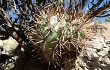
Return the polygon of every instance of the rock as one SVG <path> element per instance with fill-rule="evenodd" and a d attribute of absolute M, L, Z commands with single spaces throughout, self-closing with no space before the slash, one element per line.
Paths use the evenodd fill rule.
<path fill-rule="evenodd" d="M 5 40 L 0 40 L 0 48 L 3 48 L 2 54 L 8 54 L 15 50 L 18 45 L 17 41 L 11 37 L 9 39 Z"/>
<path fill-rule="evenodd" d="M 0 50 L 1 48 L 0 53 L 0 70 L 11 70 L 13 68 L 16 61 L 18 57 L 19 56 L 15 56 L 13 53 L 13 50 L 14 52 L 18 45 L 18 42 L 14 39 L 11 37 L 8 39 L 4 40 L 0 40 Z"/>
<path fill-rule="evenodd" d="M 0 40 L 0 48 L 2 48 L 3 44 L 2 40 Z"/>
<path fill-rule="evenodd" d="M 108 55 L 110 54 L 108 53 L 110 50 L 110 48 L 106 43 L 104 38 L 100 36 L 97 36 L 91 39 L 93 40 L 89 41 L 86 42 L 87 46 L 86 48 L 85 46 L 81 53 L 77 60 L 76 59 L 75 66 L 76 64 L 75 69 L 76 70 L 110 70 L 110 66 L 109 68 L 110 64 L 110 59 Z"/>

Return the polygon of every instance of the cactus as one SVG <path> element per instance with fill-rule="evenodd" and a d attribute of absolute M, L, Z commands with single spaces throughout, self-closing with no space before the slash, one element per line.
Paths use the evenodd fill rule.
<path fill-rule="evenodd" d="M 43 56 L 39 58 L 44 58 L 45 62 L 47 62 L 48 68 L 51 70 L 51 68 L 56 70 L 57 69 L 59 70 L 63 68 L 64 69 L 68 68 L 67 70 L 72 68 L 73 66 L 74 68 L 74 64 L 75 60 L 79 54 L 81 50 L 82 47 L 84 46 L 82 42 L 81 44 L 81 40 L 84 39 L 84 35 L 85 36 L 83 31 L 76 31 L 76 27 L 82 22 L 78 20 L 76 20 L 76 19 L 68 23 L 66 19 L 68 18 L 65 18 L 69 15 L 62 14 L 60 15 L 60 19 L 59 18 L 58 19 L 59 15 L 55 14 L 56 13 L 49 15 L 51 16 L 44 16 L 48 13 L 44 13 L 46 14 L 39 12 L 41 13 L 41 16 L 35 19 L 39 20 L 41 21 L 36 22 L 33 27 L 32 27 L 28 30 L 33 30 L 30 32 L 32 35 L 32 39 L 34 39 L 38 46 L 36 46 L 40 48 L 39 49 L 42 53 L 38 53 Z M 45 10 L 41 11 L 43 12 Z M 48 19 L 49 17 L 49 21 Z M 38 49 L 36 50 L 38 51 Z"/>

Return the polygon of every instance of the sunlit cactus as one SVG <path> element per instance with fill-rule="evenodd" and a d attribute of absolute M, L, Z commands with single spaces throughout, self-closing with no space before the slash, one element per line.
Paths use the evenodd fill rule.
<path fill-rule="evenodd" d="M 33 51 L 33 52 L 37 52 L 35 51 L 38 50 L 42 51 L 42 53 L 38 53 L 44 55 L 40 57 L 42 59 L 43 58 L 45 62 L 43 63 L 47 62 L 48 66 L 49 69 L 53 68 L 54 69 L 58 69 L 60 70 L 62 68 L 67 69 L 65 68 L 70 69 L 75 66 L 74 65 L 75 60 L 79 54 L 81 50 L 82 47 L 84 47 L 84 43 L 82 43 L 82 41 L 85 37 L 83 30 L 77 31 L 77 28 L 79 24 L 81 24 L 82 21 L 79 19 L 71 20 L 71 19 L 67 17 L 71 15 L 66 14 L 62 13 L 65 11 L 62 11 L 61 15 L 60 12 L 55 12 L 57 13 L 48 12 L 53 14 L 46 15 L 48 11 L 44 10 L 40 11 L 39 10 L 40 16 L 36 16 L 38 15 L 36 14 L 35 13 L 36 19 L 38 22 L 35 22 L 33 26 L 30 27 L 32 28 L 28 29 L 32 31 L 28 33 L 31 34 L 31 39 L 35 41 L 35 43 L 39 46 L 35 47 L 38 48 Z M 60 8 L 59 10 L 61 10 Z"/>

